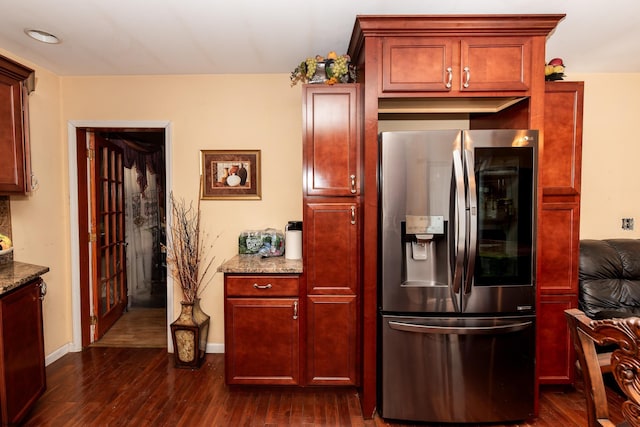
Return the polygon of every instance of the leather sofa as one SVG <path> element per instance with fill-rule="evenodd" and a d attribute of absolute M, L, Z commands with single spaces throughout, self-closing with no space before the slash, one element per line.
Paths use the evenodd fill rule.
<path fill-rule="evenodd" d="M 595 319 L 617 317 L 640 316 L 640 239 L 607 239 L 599 240 L 585 239 L 580 241 L 579 272 L 579 308 L 589 317 Z"/>

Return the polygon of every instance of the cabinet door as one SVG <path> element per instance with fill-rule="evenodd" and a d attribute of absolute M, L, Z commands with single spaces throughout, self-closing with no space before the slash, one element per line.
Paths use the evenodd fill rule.
<path fill-rule="evenodd" d="M 25 192 L 25 153 L 22 108 L 22 86 L 20 82 L 13 81 L 0 75 L 0 153 L 0 194 Z"/>
<path fill-rule="evenodd" d="M 539 236 L 537 251 L 539 259 L 539 264 L 537 282 L 541 294 L 572 294 L 577 297 L 578 287 L 579 239 L 579 205 L 575 202 L 571 203 L 543 203 L 538 220 L 538 230 Z"/>
<path fill-rule="evenodd" d="M 299 384 L 299 310 L 297 298 L 228 298 L 226 302 L 225 319 L 225 361 L 226 379 L 228 384 Z"/>
<path fill-rule="evenodd" d="M 307 342 L 307 383 L 314 385 L 358 385 L 357 372 L 357 308 L 355 296 L 309 296 L 307 300 L 307 315 L 308 319 Z"/>
<path fill-rule="evenodd" d="M 360 212 L 359 205 L 355 200 L 350 202 L 307 202 L 305 206 L 304 231 L 305 274 L 308 294 L 352 295 L 358 293 L 359 261 Z"/>
<path fill-rule="evenodd" d="M 46 388 L 42 315 L 42 309 L 40 297 L 40 279 L 18 289 L 0 298 L 0 313 L 2 329 L 2 379 L 1 408 L 3 425 L 14 424 L 21 420 L 36 401 L 44 392 Z"/>
<path fill-rule="evenodd" d="M 459 83 L 460 91 L 465 92 L 490 91 L 525 91 L 529 90 L 531 78 L 531 58 L 532 54 L 531 39 L 526 37 L 492 38 L 466 38 L 461 40 L 461 55 Z"/>
<path fill-rule="evenodd" d="M 581 185 L 582 131 L 583 115 L 583 104 L 584 82 L 546 82 L 545 86 L 544 139 L 544 147 L 542 165 L 540 172 L 540 182 L 545 196 L 558 195 L 568 195 L 579 196 Z"/>
<path fill-rule="evenodd" d="M 25 81 L 33 74 L 32 70 L 4 56 L 0 56 L 0 154 L 0 194 L 23 194 L 27 192 L 30 185 L 29 139 L 28 110 L 28 98 Z"/>
<path fill-rule="evenodd" d="M 303 92 L 303 127 L 304 131 L 303 154 L 303 184 L 306 195 L 338 196 L 353 196 L 360 193 L 360 132 L 358 108 L 359 84 L 341 84 L 336 86 L 316 85 L 305 85 Z"/>
<path fill-rule="evenodd" d="M 538 315 L 538 375 L 541 384 L 560 384 L 573 383 L 575 376 L 575 355 L 566 319 L 564 315 L 564 310 L 577 307 L 577 303 L 574 296 L 570 295 L 541 296 Z"/>
<path fill-rule="evenodd" d="M 453 80 L 453 59 L 458 51 L 458 44 L 450 39 L 445 39 L 425 37 L 390 37 L 383 40 L 382 49 L 383 72 L 382 76 L 382 92 L 404 92 L 409 91 L 422 92 L 447 92 L 451 91 Z"/>

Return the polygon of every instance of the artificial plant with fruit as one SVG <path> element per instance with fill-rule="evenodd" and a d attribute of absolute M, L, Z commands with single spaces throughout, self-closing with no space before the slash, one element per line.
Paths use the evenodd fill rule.
<path fill-rule="evenodd" d="M 548 62 L 545 66 L 545 80 L 550 81 L 561 80 L 565 77 L 564 73 L 565 67 L 562 58 L 554 58 Z"/>
<path fill-rule="evenodd" d="M 350 62 L 350 57 L 348 54 L 338 55 L 335 51 L 331 51 L 326 56 L 318 55 L 314 57 L 308 57 L 297 66 L 292 72 L 290 76 L 291 86 L 295 86 L 298 82 L 307 83 L 311 81 L 318 67 L 318 64 L 323 64 L 327 78 L 323 83 L 331 85 L 338 83 L 356 82 L 356 72 L 355 67 Z"/>

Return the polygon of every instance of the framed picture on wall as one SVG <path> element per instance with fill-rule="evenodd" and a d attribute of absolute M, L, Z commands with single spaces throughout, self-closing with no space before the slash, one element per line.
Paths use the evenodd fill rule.
<path fill-rule="evenodd" d="M 202 182 L 201 199 L 234 199 L 261 200 L 260 159 L 260 150 L 201 150 L 201 166 Z"/>

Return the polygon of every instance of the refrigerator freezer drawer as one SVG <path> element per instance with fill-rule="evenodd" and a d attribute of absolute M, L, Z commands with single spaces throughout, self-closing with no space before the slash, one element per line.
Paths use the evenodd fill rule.
<path fill-rule="evenodd" d="M 535 377 L 535 316 L 488 318 L 441 318 L 390 316 L 382 316 L 382 380 L 380 386 L 381 417 L 392 419 L 431 422 L 475 423 L 525 420 L 534 415 Z"/>

